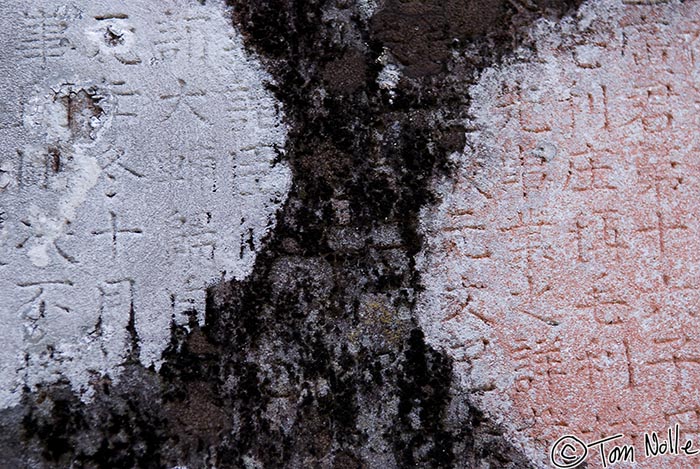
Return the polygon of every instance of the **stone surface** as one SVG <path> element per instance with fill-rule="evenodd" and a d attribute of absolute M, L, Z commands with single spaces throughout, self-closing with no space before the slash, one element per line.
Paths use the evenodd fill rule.
<path fill-rule="evenodd" d="M 79 239 L 94 239 L 104 259 L 121 256 L 149 233 L 143 226 L 110 215 L 108 208 L 136 189 L 145 176 L 162 175 L 146 186 L 172 195 L 162 204 L 193 212 L 210 205 L 218 240 L 236 246 L 211 262 L 195 256 L 161 269 L 154 262 L 138 269 L 163 275 L 153 290 L 135 290 L 152 302 L 169 280 L 223 278 L 179 310 L 196 304 L 197 314 L 174 314 L 167 306 L 162 323 L 139 321 L 140 308 L 113 329 L 119 355 L 118 375 L 90 375 L 89 388 L 79 385 L 93 359 L 111 371 L 110 350 L 84 348 L 73 362 L 35 357 L 16 405 L 0 411 L 0 467 L 305 468 L 523 468 L 544 466 L 552 428 L 585 436 L 639 425 L 614 420 L 625 413 L 604 390 L 613 385 L 637 407 L 631 415 L 647 419 L 644 392 L 652 389 L 635 367 L 630 380 L 617 331 L 629 332 L 630 356 L 646 359 L 634 345 L 634 313 L 611 315 L 599 305 L 607 299 L 594 269 L 583 269 L 580 279 L 554 283 L 554 274 L 569 279 L 566 260 L 616 273 L 620 290 L 637 288 L 627 271 L 648 265 L 623 251 L 633 227 L 652 258 L 659 241 L 650 225 L 609 226 L 595 217 L 595 210 L 615 202 L 608 187 L 649 204 L 625 205 L 620 222 L 657 207 L 653 194 L 631 185 L 654 115 L 643 101 L 628 131 L 609 134 L 618 116 L 599 107 L 623 112 L 628 87 L 663 76 L 663 65 L 630 63 L 649 55 L 671 62 L 674 46 L 659 46 L 654 40 L 684 37 L 675 29 L 696 17 L 692 4 L 629 3 L 534 0 L 268 0 L 230 0 L 230 18 L 217 2 L 183 1 L 154 4 L 122 3 L 132 11 L 99 10 L 107 3 L 76 4 L 86 13 L 57 28 L 67 57 L 85 57 L 87 71 L 135 70 L 145 103 L 129 111 L 153 117 L 129 128 L 109 113 L 126 105 L 108 82 L 74 76 L 66 89 L 52 82 L 67 63 L 48 45 L 29 68 L 2 61 L 17 103 L 32 103 L 11 150 L 45 144 L 49 185 L 62 176 L 72 188 L 86 187 L 98 175 L 71 223 L 87 227 Z M 238 173 L 218 173 L 223 164 L 238 164 L 240 153 L 212 168 L 201 155 L 226 155 L 249 136 L 268 143 L 258 166 L 244 168 L 246 176 L 269 169 L 271 193 L 249 186 L 262 200 L 218 199 L 224 187 L 237 187 Z M 563 413 L 562 396 L 578 396 L 589 381 L 558 381 L 557 371 L 599 379 L 603 386 L 585 391 L 607 401 L 587 401 L 599 420 L 585 427 L 592 412 Z M 274 106 L 240 103 L 241 95 L 226 92 L 245 82 L 244 99 L 270 104 L 269 89 L 284 109 L 285 125 L 269 135 L 279 139 L 279 153 L 256 129 L 265 123 Z M 13 251 L 12 260 L 34 271 L 71 261 L 35 240 L 38 249 Z M 618 174 L 598 165 L 601 146 L 610 137 L 629 139 L 634 152 L 618 155 L 631 170 Z M 89 153 L 122 129 L 140 153 Z M 551 221 L 540 235 L 517 229 L 520 209 Z M 19 60 L 28 47 L 15 36 L 0 35 L 4 48 Z M 250 208 L 260 224 L 241 231 L 238 211 Z M 9 31 L 19 29 L 22 8 L 4 8 Z M 581 140 L 591 139 L 591 159 L 570 160 Z M 670 96 L 675 124 L 691 117 L 675 114 L 693 103 Z M 181 246 L 160 222 L 162 241 L 155 249 Z M 65 152 L 83 162 L 98 159 L 93 173 L 59 156 Z M 218 48 L 217 37 L 227 45 L 197 69 L 197 55 Z M 9 101 L 0 118 L 15 126 L 18 106 Z M 81 258 L 57 242 L 63 252 L 87 265 L 96 254 L 84 250 Z M 286 179 L 286 166 L 294 177 L 287 198 L 276 193 Z M 522 145 L 524 171 L 512 156 L 512 140 Z M 59 202 L 33 195 L 44 214 Z M 583 260 L 578 261 L 578 241 L 568 228 L 582 231 Z M 652 294 L 644 292 L 627 301 L 650 305 Z M 674 227 L 663 239 L 664 252 L 672 253 Z M 13 166 L 0 181 L 12 195 Z M 683 180 L 678 198 L 693 214 Z M 150 166 L 150 154 L 179 149 Z M 594 217 L 572 218 L 565 203 Z M 119 298 L 123 284 L 113 283 L 108 298 Z M 673 70 L 690 87 L 693 72 Z M 149 45 L 144 55 L 136 45 L 141 33 Z M 64 370 L 86 370 L 70 382 Z M 536 296 L 546 280 L 558 287 Z M 154 174 L 128 164 L 133 156 Z M 131 206 L 155 196 L 144 190 Z M 92 210 L 91 190 L 104 202 Z M 579 368 L 569 371 L 562 360 L 572 358 Z M 658 257 L 648 271 L 664 273 Z M 275 223 L 260 241 L 276 207 Z M 638 76 L 618 77 L 631 66 Z M 54 102 L 40 86 L 53 87 Z M 562 255 L 552 268 L 549 253 Z M 575 361 L 588 350 L 591 362 Z M 59 9 L 60 15 L 75 15 L 75 9 Z M 519 184 L 507 183 L 513 169 Z M 571 113 L 586 125 L 566 120 Z"/>
<path fill-rule="evenodd" d="M 204 322 L 205 287 L 217 282 L 243 278 L 251 272 L 256 255 L 289 188 L 290 171 L 278 158 L 286 137 L 279 104 L 263 86 L 270 78 L 244 50 L 241 37 L 230 25 L 230 17 L 222 2 L 197 3 L 177 0 L 156 3 L 134 0 L 122 2 L 86 1 L 60 6 L 38 2 L 6 2 L 0 7 L 3 25 L 0 132 L 0 204 L 2 215 L 0 230 L 0 342 L 0 408 L 19 403 L 23 388 L 69 379 L 78 395 L 88 398 L 95 392 L 91 383 L 106 376 L 117 380 L 121 364 L 132 358 L 159 368 L 162 352 L 170 340 L 171 324 L 187 324 L 190 312 Z"/>
<path fill-rule="evenodd" d="M 549 447 L 557 438 L 570 433 L 588 442 L 620 433 L 641 452 L 644 432 L 665 433 L 666 429 L 680 423 L 684 438 L 697 439 L 700 432 L 698 382 L 698 342 L 700 206 L 697 197 L 700 186 L 700 149 L 698 145 L 700 5 L 696 2 L 644 5 L 604 1 L 584 3 L 575 16 L 558 22 L 540 21 L 531 30 L 535 48 L 485 71 L 470 90 L 471 102 L 466 149 L 453 156 L 457 177 L 441 184 L 442 202 L 424 213 L 423 224 L 428 247 L 421 266 L 427 289 L 421 300 L 421 323 L 430 343 L 448 351 L 465 386 L 476 391 L 482 410 L 508 427 L 507 436 L 519 443 L 536 463 L 545 468 Z M 688 458 L 676 457 L 663 461 L 663 467 L 690 467 Z M 647 460 L 634 467 L 658 467 L 659 461 Z"/>

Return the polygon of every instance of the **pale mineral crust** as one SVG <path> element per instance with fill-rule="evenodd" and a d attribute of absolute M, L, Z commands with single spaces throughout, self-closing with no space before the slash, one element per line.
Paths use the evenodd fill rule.
<path fill-rule="evenodd" d="M 123 2 L 79 1 L 64 5 L 54 2 L 3 2 L 0 8 L 7 43 L 2 50 L 0 146 L 0 322 L 0 408 L 18 404 L 23 390 L 68 379 L 79 396 L 88 398 L 95 393 L 91 382 L 118 378 L 122 363 L 133 360 L 158 368 L 170 339 L 171 325 L 188 323 L 188 314 L 204 321 L 205 289 L 216 282 L 244 278 L 252 269 L 256 254 L 289 188 L 290 173 L 286 164 L 276 161 L 287 137 L 279 105 L 264 85 L 270 78 L 244 50 L 240 34 L 230 26 L 230 13 L 221 2 L 200 3 L 176 0 L 156 3 L 132 0 Z"/>
<path fill-rule="evenodd" d="M 569 433 L 589 442 L 619 433 L 642 454 L 644 431 L 662 433 L 680 423 L 682 440 L 700 438 L 700 320 L 700 143 L 698 131 L 700 103 L 700 3 L 586 2 L 572 18 L 537 23 L 530 29 L 535 48 L 484 71 L 469 92 L 472 98 L 465 151 L 452 155 L 457 177 L 438 185 L 444 193 L 441 203 L 424 212 L 423 224 L 428 247 L 421 266 L 426 289 L 420 301 L 421 319 L 429 343 L 444 348 L 455 361 L 455 369 L 466 387 L 473 389 L 483 410 L 508 428 L 506 434 L 544 468 L 551 443 Z M 642 460 L 636 467 L 690 468 L 695 462 L 678 455 L 664 460 Z M 600 467 L 598 456 L 589 459 L 589 467 Z"/>

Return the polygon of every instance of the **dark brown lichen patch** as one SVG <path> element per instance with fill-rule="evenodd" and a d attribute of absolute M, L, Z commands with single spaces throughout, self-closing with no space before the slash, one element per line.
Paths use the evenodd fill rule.
<path fill-rule="evenodd" d="M 547 0 L 532 1 L 484 0 L 387 0 L 371 21 L 373 37 L 380 41 L 389 50 L 402 66 L 406 75 L 415 78 L 445 73 L 445 67 L 450 65 L 452 52 L 457 47 L 482 41 L 485 37 L 511 48 L 519 38 L 514 37 L 512 26 L 520 22 L 527 25 L 534 16 L 558 17 L 580 4 L 580 0 L 557 1 Z M 494 53 L 499 54 L 504 49 L 501 45 Z M 487 54 L 485 58 L 494 59 L 493 55 Z"/>
<path fill-rule="evenodd" d="M 388 0 L 385 5 L 372 19 L 372 27 L 375 38 L 385 45 L 404 67 L 405 73 L 410 77 L 433 75 L 440 73 L 448 60 L 453 41 L 467 40 L 482 37 L 490 31 L 498 30 L 497 22 L 504 16 L 508 2 L 499 0 L 469 1 L 461 0 L 408 1 L 397 0 Z"/>
<path fill-rule="evenodd" d="M 324 64 L 322 70 L 323 83 L 328 87 L 331 92 L 341 92 L 352 93 L 360 88 L 366 83 L 367 77 L 367 65 L 364 57 L 356 49 L 350 49 L 340 56 Z"/>

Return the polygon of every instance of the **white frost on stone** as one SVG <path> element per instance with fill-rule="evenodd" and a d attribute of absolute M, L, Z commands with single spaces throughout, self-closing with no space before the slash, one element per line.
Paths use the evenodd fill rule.
<path fill-rule="evenodd" d="M 436 181 L 433 189 L 443 197 L 439 204 L 421 211 L 421 225 L 427 246 L 417 261 L 425 288 L 418 301 L 419 322 L 430 345 L 444 350 L 455 360 L 458 377 L 464 387 L 473 391 L 472 397 L 492 420 L 506 429 L 506 435 L 540 467 L 546 467 L 546 455 L 527 433 L 527 425 L 520 422 L 509 396 L 516 374 L 503 350 L 513 345 L 501 343 L 492 330 L 497 327 L 478 316 L 466 314 L 454 318 L 455 302 L 466 311 L 465 305 L 477 303 L 476 309 L 488 316 L 489 308 L 507 312 L 513 309 L 506 286 L 519 280 L 505 276 L 511 267 L 502 259 L 497 259 L 493 268 L 473 260 L 491 254 L 487 243 L 480 244 L 478 235 L 466 236 L 471 230 L 479 235 L 492 220 L 473 220 L 472 213 L 486 212 L 501 215 L 500 209 L 512 201 L 493 187 L 503 176 L 505 164 L 518 158 L 500 143 L 504 140 L 519 143 L 520 134 L 497 135 L 501 130 L 495 110 L 509 90 L 517 89 L 521 93 L 517 98 L 526 103 L 538 103 L 544 95 L 553 101 L 564 101 L 573 91 L 564 77 L 575 66 L 585 70 L 600 67 L 601 50 L 593 40 L 573 48 L 570 59 L 562 59 L 562 38 L 593 28 L 601 34 L 622 37 L 619 24 L 624 6 L 619 0 L 585 1 L 574 18 L 566 17 L 557 23 L 542 19 L 532 26 L 530 34 L 537 47 L 519 50 L 504 62 L 483 71 L 477 83 L 470 88 L 470 117 L 467 121 L 467 145 L 464 151 L 451 156 L 457 172 L 453 179 Z M 560 155 L 555 144 L 543 138 L 530 153 L 548 163 L 563 158 L 568 162 L 570 155 Z M 511 212 L 537 210 L 551 202 L 552 194 L 544 190 L 542 194 L 531 193 L 522 206 L 510 206 Z M 487 287 L 495 291 L 486 307 L 468 292 L 487 288 L 478 279 L 487 279 L 492 283 Z M 574 207 L 561 206 L 559 216 L 563 219 L 575 219 Z M 521 119 L 527 124 L 536 125 L 542 114 L 534 113 Z M 503 329 L 517 329 L 519 323 L 512 312 L 512 323 L 497 325 Z M 621 79 L 614 68 L 607 77 L 612 84 Z M 444 248 L 450 239 L 455 242 L 452 252 Z M 567 311 L 550 312 L 565 317 L 574 317 Z M 593 139 L 596 130 L 591 128 L 588 132 Z M 556 125 L 552 133 L 559 137 Z M 630 141 L 641 136 L 629 135 Z M 520 243 L 530 242 L 522 237 Z M 454 252 L 467 253 L 461 257 Z"/>
<path fill-rule="evenodd" d="M 287 138 L 278 103 L 264 85 L 270 78 L 245 51 L 222 0 L 200 3 L 194 0 L 74 1 L 68 6 L 38 1 L 12 1 L 0 5 L 3 36 L 0 40 L 0 240 L 0 294 L 1 298 L 0 409 L 19 403 L 22 387 L 68 379 L 84 399 L 92 394 L 90 382 L 104 374 L 118 380 L 119 368 L 131 351 L 131 337 L 127 329 L 132 314 L 138 339 L 138 356 L 143 365 L 158 367 L 170 334 L 171 323 L 186 324 L 189 311 L 196 311 L 198 322 L 204 322 L 205 287 L 221 280 L 241 279 L 250 273 L 258 249 L 289 189 L 291 177 L 288 167 L 277 160 Z"/>
<path fill-rule="evenodd" d="M 383 69 L 379 73 L 377 77 L 377 81 L 378 85 L 381 89 L 390 90 L 395 89 L 399 82 L 401 77 L 400 69 L 394 64 L 389 63 L 385 65 Z"/>
<path fill-rule="evenodd" d="M 375 13 L 379 6 L 377 0 L 358 0 L 358 9 L 362 18 L 365 20 L 369 20 Z"/>
<path fill-rule="evenodd" d="M 392 103 L 396 95 L 395 89 L 398 85 L 401 79 L 401 70 L 393 61 L 393 59 L 387 50 L 384 51 L 376 61 L 383 66 L 382 70 L 378 73 L 377 80 L 377 84 L 379 88 L 388 92 L 389 98 L 389 102 Z"/>

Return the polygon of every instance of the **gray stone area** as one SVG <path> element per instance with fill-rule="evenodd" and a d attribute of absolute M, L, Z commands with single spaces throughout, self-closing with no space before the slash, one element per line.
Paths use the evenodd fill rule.
<path fill-rule="evenodd" d="M 88 399 L 93 391 L 89 383 L 105 375 L 118 380 L 120 365 L 128 358 L 138 358 L 144 366 L 160 367 L 161 353 L 169 341 L 171 323 L 186 324 L 188 312 L 194 311 L 200 323 L 204 322 L 205 288 L 212 283 L 244 278 L 252 268 L 255 256 L 289 188 L 290 172 L 285 164 L 276 162 L 287 138 L 278 104 L 263 85 L 270 78 L 246 52 L 222 2 L 164 1 L 82 1 L 75 2 L 11 1 L 0 4 L 3 30 L 0 64 L 0 317 L 0 408 L 19 403 L 22 387 L 69 379 L 78 395 Z"/>

